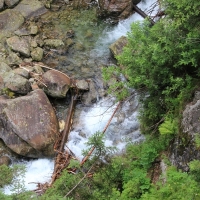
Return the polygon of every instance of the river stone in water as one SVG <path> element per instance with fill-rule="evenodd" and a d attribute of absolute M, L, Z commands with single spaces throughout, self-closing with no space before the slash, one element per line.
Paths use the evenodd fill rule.
<path fill-rule="evenodd" d="M 68 76 L 61 73 L 57 71 L 53 70 L 50 70 L 46 72 L 42 75 L 42 82 L 45 84 L 41 84 L 40 87 L 42 87 L 47 94 L 53 97 L 62 98 L 66 97 L 66 94 L 70 87 L 71 83 L 71 81 L 69 77 Z"/>
<path fill-rule="evenodd" d="M 52 156 L 54 153 L 53 147 L 58 131 L 58 122 L 54 110 L 44 92 L 40 89 L 39 89 L 32 92 L 28 95 L 14 99 L 6 99 L 0 98 L 0 107 L 1 111 L 0 116 L 0 124 L 1 122 L 0 131 L 0 136 L 8 147 L 18 154 L 25 156 L 31 157 L 35 158 L 45 156 Z"/>
<path fill-rule="evenodd" d="M 17 36 L 13 36 L 13 37 L 7 39 L 6 41 L 9 47 L 14 51 L 18 52 L 23 55 L 27 57 L 31 56 L 30 55 L 30 42 L 28 40 L 21 38 Z"/>
<path fill-rule="evenodd" d="M 14 73 L 13 71 L 8 71 L 10 72 L 5 72 L 2 76 L 4 84 L 4 87 L 9 89 L 14 92 L 21 94 L 26 94 L 31 91 L 31 86 L 28 80 L 25 78 L 19 75 Z"/>

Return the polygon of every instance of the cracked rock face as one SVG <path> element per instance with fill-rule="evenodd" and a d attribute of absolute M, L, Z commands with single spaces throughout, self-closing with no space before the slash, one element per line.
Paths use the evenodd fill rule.
<path fill-rule="evenodd" d="M 0 137 L 9 148 L 16 153 L 24 156 L 36 158 L 46 156 L 52 156 L 54 153 L 53 147 L 58 131 L 58 124 L 56 116 L 54 110 L 45 94 L 42 90 L 38 89 L 25 96 L 12 99 L 5 99 L 4 97 L 0 97 Z"/>

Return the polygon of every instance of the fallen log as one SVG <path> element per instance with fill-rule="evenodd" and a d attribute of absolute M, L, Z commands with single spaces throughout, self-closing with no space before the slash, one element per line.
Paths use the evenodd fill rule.
<path fill-rule="evenodd" d="M 133 5 L 133 9 L 140 15 L 144 18 L 147 18 L 153 26 L 155 23 L 149 16 L 138 7 L 135 5 Z"/>
<path fill-rule="evenodd" d="M 75 94 L 73 93 L 71 98 L 70 107 L 69 107 L 65 123 L 65 126 L 63 131 L 56 145 L 55 150 L 57 152 L 56 155 L 54 167 L 54 171 L 52 177 L 50 185 L 51 186 L 54 182 L 60 175 L 63 169 L 65 169 L 69 164 L 72 157 L 68 152 L 64 152 L 64 148 L 65 144 L 67 141 L 72 124 L 72 120 L 74 112 L 74 109 L 75 107 L 78 94 L 77 91 Z"/>

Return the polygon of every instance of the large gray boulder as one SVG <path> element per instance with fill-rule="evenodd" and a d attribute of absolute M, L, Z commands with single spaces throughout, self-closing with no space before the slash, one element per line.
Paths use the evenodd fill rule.
<path fill-rule="evenodd" d="M 54 110 L 44 92 L 40 89 L 39 89 L 32 92 L 28 95 L 14 99 L 6 99 L 2 97 L 0 99 L 0 137 L 4 142 L 10 149 L 18 154 L 29 157 L 38 158 L 36 157 L 50 156 L 54 155 L 53 145 L 57 136 L 58 130 L 58 122 Z"/>
<path fill-rule="evenodd" d="M 14 10 L 18 11 L 26 18 L 34 17 L 44 14 L 44 13 L 48 11 L 47 10 L 44 6 L 42 2 L 37 0 L 22 0 L 14 9 Z"/>
<path fill-rule="evenodd" d="M 13 36 L 13 37 L 7 39 L 6 41 L 8 45 L 13 51 L 18 52 L 24 56 L 27 57 L 31 56 L 30 55 L 30 42 L 28 40 L 21 38 L 17 36 Z"/>

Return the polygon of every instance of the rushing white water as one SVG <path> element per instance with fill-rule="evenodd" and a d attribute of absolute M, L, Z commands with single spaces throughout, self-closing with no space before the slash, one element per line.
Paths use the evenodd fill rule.
<path fill-rule="evenodd" d="M 113 98 L 105 98 L 98 102 L 94 105 L 90 109 L 86 111 L 82 111 L 79 117 L 78 123 L 71 132 L 69 137 L 69 141 L 66 145 L 69 149 L 73 151 L 80 160 L 82 157 L 82 150 L 86 148 L 86 143 L 89 137 L 93 134 L 99 131 L 102 132 L 106 126 L 111 116 L 116 108 L 116 105 Z M 125 103 L 124 103 L 123 107 L 118 110 L 118 111 L 112 120 L 111 123 L 105 133 L 105 146 L 113 146 L 117 147 L 118 151 L 123 150 L 126 144 L 126 141 L 132 142 L 136 142 L 142 140 L 143 138 L 139 131 L 139 124 L 137 118 L 137 112 L 133 112 L 137 109 L 138 103 L 136 99 Z"/>
<path fill-rule="evenodd" d="M 102 132 L 113 112 L 116 107 L 116 105 L 113 98 L 108 98 L 100 101 L 93 105 L 92 107 L 81 112 L 80 116 L 78 121 L 71 132 L 69 138 L 69 142 L 65 145 L 80 159 L 82 159 L 82 150 L 86 148 L 87 138 L 93 134 L 98 131 Z M 125 146 L 127 141 L 132 142 L 137 142 L 143 139 L 143 137 L 139 131 L 139 125 L 137 119 L 137 112 L 135 112 L 138 103 L 136 99 L 126 102 L 113 119 L 108 129 L 105 134 L 106 139 L 105 144 L 107 146 L 116 146 L 120 152 L 123 150 Z M 120 37 L 127 34 L 128 30 L 129 32 L 131 23 L 135 21 L 140 21 L 144 19 L 136 13 L 127 19 L 118 23 L 118 25 L 104 31 L 101 38 L 97 42 L 96 48 L 92 51 L 90 56 L 94 57 L 95 56 L 98 58 L 109 54 L 108 46 L 115 41 Z M 28 190 L 32 190 L 36 189 L 36 184 L 32 184 L 37 182 L 43 183 L 49 180 L 53 171 L 54 161 L 46 159 L 39 159 L 34 161 L 26 162 L 22 162 L 25 164 L 27 172 L 25 174 L 24 180 L 25 188 Z M 147 0 L 147 3 L 141 2 L 137 6 L 144 11 L 148 8 L 156 1 L 154 0 Z M 7 194 L 11 194 L 11 186 L 9 186 L 4 188 L 4 192 Z"/>

